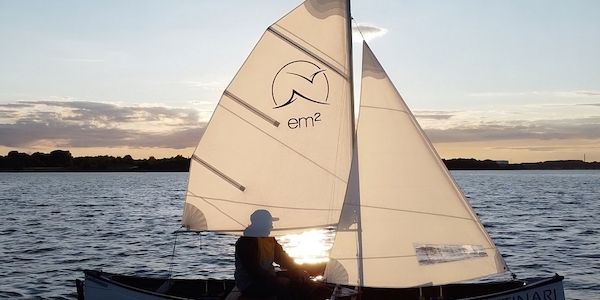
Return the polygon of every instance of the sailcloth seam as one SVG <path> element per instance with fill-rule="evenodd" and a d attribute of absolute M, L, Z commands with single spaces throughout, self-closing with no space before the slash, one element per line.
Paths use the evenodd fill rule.
<path fill-rule="evenodd" d="M 361 208 L 368 208 L 384 210 L 395 211 L 410 213 L 421 214 L 437 216 L 451 218 L 459 219 L 473 221 L 476 221 L 471 218 L 456 216 L 451 215 L 434 213 L 418 211 L 401 209 L 392 208 L 375 206 L 367 205 L 360 205 Z M 351 206 L 357 206 L 359 205 L 348 204 Z"/>
<path fill-rule="evenodd" d="M 296 210 L 320 211 L 325 211 L 334 210 L 334 209 L 324 208 L 314 208 L 298 207 L 280 206 L 274 205 L 270 205 L 259 203 L 244 202 L 232 200 L 216 198 L 201 196 L 190 193 L 188 193 L 188 196 L 200 198 L 205 199 L 209 199 L 214 201 L 218 201 L 231 203 L 240 204 L 251 206 L 263 207 L 276 208 Z M 335 209 L 336 210 L 341 210 L 339 209 Z"/>
<path fill-rule="evenodd" d="M 243 100 L 232 93 L 226 90 L 225 90 L 223 94 L 257 115 L 273 125 L 273 126 L 278 127 L 281 123 L 269 116 L 263 112 L 252 106 Z"/>
<path fill-rule="evenodd" d="M 272 26 L 266 29 L 272 33 L 279 38 L 284 41 L 301 51 L 322 63 L 331 69 L 343 78 L 348 80 L 348 76 L 344 72 L 340 70 L 336 67 L 308 49 L 291 40 L 282 33 L 277 30 Z"/>
<path fill-rule="evenodd" d="M 216 210 L 220 212 L 227 217 L 238 224 L 243 227 L 245 227 L 245 225 L 244 225 L 231 216 L 226 213 L 214 204 L 204 198 L 199 196 L 195 196 L 192 192 L 189 193 L 200 199 L 204 201 L 209 205 L 216 209 Z"/>
<path fill-rule="evenodd" d="M 266 132 L 234 112 L 220 103 L 219 102 L 218 106 L 224 109 L 240 119 L 241 120 L 250 125 L 267 136 L 274 140 L 298 155 L 310 162 L 327 173 L 338 179 L 340 181 L 344 183 L 348 183 L 343 179 L 338 176 L 338 175 L 322 166 L 313 160 L 304 155 L 283 142 L 279 140 L 270 134 Z"/>
<path fill-rule="evenodd" d="M 334 227 L 338 224 L 322 224 L 318 225 L 309 226 L 297 227 L 274 228 L 273 227 L 272 232 L 283 231 L 292 231 L 305 229 L 309 229 L 326 228 Z M 246 229 L 211 229 L 210 232 L 223 233 L 243 232 Z M 186 232 L 203 232 L 207 230 L 195 230 L 191 229 L 193 230 L 186 230 Z"/>
<path fill-rule="evenodd" d="M 362 108 L 368 108 L 377 109 L 386 110 L 402 112 L 402 113 L 409 114 L 406 110 L 397 109 L 384 107 L 372 106 L 364 105 L 359 106 Z"/>

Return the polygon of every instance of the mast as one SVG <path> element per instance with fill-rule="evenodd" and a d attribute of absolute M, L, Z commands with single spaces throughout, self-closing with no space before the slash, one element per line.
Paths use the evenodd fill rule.
<path fill-rule="evenodd" d="M 354 97 L 354 78 L 353 57 L 352 24 L 351 8 L 350 7 L 351 0 L 347 0 L 347 35 L 348 51 L 349 75 L 350 91 L 351 113 L 351 123 L 353 131 L 352 140 L 353 148 L 356 144 L 356 124 L 355 120 Z"/>
<path fill-rule="evenodd" d="M 347 31 L 348 55 L 350 88 L 351 114 L 351 127 L 353 131 L 352 138 L 353 152 L 358 152 L 357 142 L 356 121 L 355 113 L 354 80 L 353 52 L 352 27 L 351 0 L 347 0 Z M 357 249 L 358 287 L 362 287 L 364 283 L 363 261 L 362 240 L 362 228 L 360 204 L 360 196 L 359 197 L 359 202 L 357 206 Z M 359 176 L 357 176 L 357 184 L 358 196 L 360 193 Z M 358 157 L 357 153 L 353 153 L 353 158 L 354 157 Z M 358 158 L 352 162 L 358 164 Z"/>

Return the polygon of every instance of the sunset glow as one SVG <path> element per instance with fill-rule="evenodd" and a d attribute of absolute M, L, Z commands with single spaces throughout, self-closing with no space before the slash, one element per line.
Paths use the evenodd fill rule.
<path fill-rule="evenodd" d="M 286 251 L 298 264 L 310 263 L 320 263 L 328 261 L 329 251 L 333 242 L 333 235 L 330 231 L 324 230 L 314 230 L 296 234 L 292 234 L 280 237 L 279 240 Z"/>
<path fill-rule="evenodd" d="M 162 3 L 153 1 L 130 5 L 117 1 L 83 2 L 69 1 L 69 9 L 24 1 L 0 1 L 0 37 L 3 42 L 0 60 L 0 156 L 12 150 L 29 153 L 68 149 L 74 156 L 131 155 L 136 158 L 190 156 L 226 87 L 266 28 L 301 1 L 292 0 L 278 1 L 247 1 Z M 352 0 L 355 42 L 367 39 L 391 79 L 442 157 L 507 160 L 513 163 L 552 160 L 575 160 L 600 161 L 600 39 L 589 38 L 600 36 L 599 1 L 513 2 L 433 1 L 380 1 Z M 355 66 L 360 65 L 360 47 L 355 47 Z M 253 13 L 252 22 L 241 21 L 260 8 L 260 13 Z M 355 78 L 360 78 L 359 68 L 355 67 Z M 358 79 L 354 84 L 358 92 L 361 86 Z"/>

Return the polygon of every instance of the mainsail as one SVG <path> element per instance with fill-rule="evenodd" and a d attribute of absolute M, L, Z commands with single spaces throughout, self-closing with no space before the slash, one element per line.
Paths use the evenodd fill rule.
<path fill-rule="evenodd" d="M 278 235 L 302 229 L 324 227 L 337 224 L 344 198 L 351 159 L 352 140 L 351 73 L 348 4 L 346 0 L 326 1 L 308 0 L 268 28 L 223 94 L 209 123 L 192 157 L 187 193 L 182 222 L 188 230 L 240 233 L 250 224 L 250 216 L 256 209 L 265 209 L 280 220 L 274 223 L 273 234 Z"/>
<path fill-rule="evenodd" d="M 357 128 L 357 140 L 355 157 L 349 182 L 347 199 L 326 272 L 327 282 L 375 287 L 406 287 L 443 284 L 477 278 L 506 271 L 505 263 L 474 212 L 453 180 L 419 125 L 368 46 L 364 42 L 363 53 L 360 113 Z"/>

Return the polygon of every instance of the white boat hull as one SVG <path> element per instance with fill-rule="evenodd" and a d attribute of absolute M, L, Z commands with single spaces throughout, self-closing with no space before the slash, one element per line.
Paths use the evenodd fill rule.
<path fill-rule="evenodd" d="M 85 270 L 85 281 L 76 280 L 77 284 L 78 299 L 94 300 L 103 299 L 116 299 L 147 300 L 170 299 L 174 300 L 191 299 L 199 299 L 208 300 L 225 299 L 234 286 L 234 280 L 198 279 L 171 279 L 129 276 L 107 273 L 100 271 L 95 271 Z"/>

